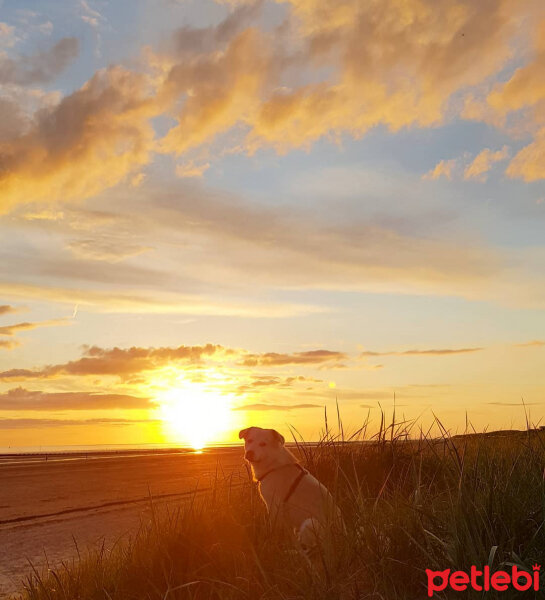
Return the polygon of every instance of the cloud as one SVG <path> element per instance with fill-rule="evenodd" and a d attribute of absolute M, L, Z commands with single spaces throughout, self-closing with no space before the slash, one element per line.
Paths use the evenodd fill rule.
<path fill-rule="evenodd" d="M 106 239 L 94 239 L 86 239 L 74 240 L 68 243 L 67 248 L 74 253 L 75 256 L 88 260 L 102 261 L 115 263 L 120 262 L 128 258 L 140 255 L 153 249 L 151 246 L 146 246 L 127 243 L 122 245 L 113 243 Z"/>
<path fill-rule="evenodd" d="M 530 5 L 531 9 L 537 8 L 538 13 L 534 15 L 530 13 L 527 19 L 532 24 L 526 35 L 528 40 L 529 50 L 522 65 L 518 66 L 506 81 L 496 83 L 483 99 L 470 95 L 466 100 L 465 117 L 487 122 L 497 127 L 503 128 L 514 137 L 521 137 L 521 133 L 531 137 L 532 141 L 517 152 L 506 169 L 507 176 L 529 182 L 545 178 L 545 122 L 543 118 L 545 99 L 545 86 L 542 82 L 545 68 L 545 19 L 543 19 L 543 6 Z"/>
<path fill-rule="evenodd" d="M 77 39 L 72 37 L 67 37 L 60 40 L 48 50 L 31 56 L 20 56 L 16 58 L 11 58 L 5 55 L 0 55 L 0 84 L 30 85 L 47 83 L 54 80 L 78 55 L 79 43 Z"/>
<path fill-rule="evenodd" d="M 324 363 L 335 362 L 346 359 L 347 355 L 344 353 L 322 349 L 289 354 L 273 353 L 275 352 L 260 354 L 249 354 L 239 363 L 244 366 L 265 366 L 270 367 L 299 364 L 314 365 L 320 365 Z"/>
<path fill-rule="evenodd" d="M 424 350 L 414 349 L 403 351 L 388 351 L 384 352 L 364 351 L 359 355 L 363 357 L 382 356 L 411 356 L 415 355 L 432 356 L 437 356 L 461 354 L 477 352 L 481 351 L 485 348 L 479 347 L 473 348 L 449 349 L 428 349 Z"/>
<path fill-rule="evenodd" d="M 255 393 L 263 390 L 276 389 L 281 390 L 286 389 L 290 389 L 297 385 L 307 385 L 317 383 L 323 383 L 323 380 L 310 377 L 300 376 L 280 377 L 272 376 L 261 375 L 257 376 L 252 376 L 248 382 L 238 386 L 237 389 L 237 393 L 239 394 Z"/>
<path fill-rule="evenodd" d="M 2 208 L 7 211 L 31 198 L 38 202 L 64 198 L 67 204 L 139 176 L 157 151 L 183 155 L 182 165 L 192 164 L 187 150 L 214 142 L 221 151 L 254 151 L 265 144 L 281 150 L 307 145 L 324 136 L 361 135 L 379 122 L 392 128 L 437 125 L 452 116 L 454 96 L 504 66 L 511 51 L 513 5 L 507 2 L 445 3 L 445 14 L 437 15 L 432 2 L 364 3 L 347 0 L 340 9 L 337 3 L 294 2 L 284 4 L 286 18 L 281 29 L 262 30 L 256 12 L 233 12 L 219 25 L 205 30 L 182 28 L 165 45 L 143 55 L 131 68 L 115 66 L 99 71 L 80 89 L 35 114 L 17 135 L 11 133 L 1 145 Z M 131 214 L 150 216 L 127 227 L 126 235 L 115 236 L 111 229 L 100 239 L 91 226 L 62 240 L 78 260 L 68 261 L 65 256 L 37 257 L 29 274 L 16 267 L 24 261 L 15 256 L 10 278 L 2 277 L 4 289 L 115 311 L 183 312 L 193 314 L 290 315 L 315 313 L 319 308 L 273 302 L 253 303 L 244 300 L 254 280 L 271 292 L 312 289 L 451 294 L 472 298 L 500 298 L 507 303 L 513 295 L 526 294 L 542 298 L 537 281 L 527 288 L 511 280 L 495 283 L 514 272 L 507 256 L 469 240 L 466 232 L 457 240 L 419 233 L 407 221 L 396 227 L 369 218 L 338 224 L 299 213 L 258 207 L 180 181 L 181 187 L 164 192 L 147 185 L 128 189 L 131 200 L 141 194 Z M 134 258 L 152 246 L 145 234 L 160 240 L 163 232 L 168 239 L 143 268 L 111 269 L 93 262 L 111 263 L 117 257 Z M 166 137 L 156 140 L 151 120 L 160 115 L 177 121 Z M 117 208 L 119 195 L 110 190 L 108 199 L 93 197 L 94 206 L 107 202 L 112 215 Z M 210 295 L 211 279 L 234 296 Z M 45 286 L 37 283 L 42 266 L 50 278 Z M 172 248 L 183 247 L 184 261 Z M 497 289 L 510 287 L 509 294 L 499 294 Z M 54 228 L 54 219 L 39 223 Z M 125 200 L 125 218 L 132 211 Z"/>
<path fill-rule="evenodd" d="M 5 349 L 9 350 L 14 348 L 18 346 L 19 344 L 17 341 L 13 340 L 0 340 L 0 349 Z"/>
<path fill-rule="evenodd" d="M 466 152 L 462 157 L 441 160 L 432 169 L 422 176 L 422 179 L 429 180 L 436 180 L 442 177 L 448 180 L 458 179 L 462 177 L 466 180 L 477 180 L 484 183 L 487 179 L 487 174 L 495 163 L 505 160 L 509 155 L 509 147 L 505 144 L 501 150 L 496 151 L 486 148 L 479 153 L 474 159 L 468 162 L 471 155 Z"/>
<path fill-rule="evenodd" d="M 98 27 L 103 18 L 101 14 L 96 9 L 92 8 L 86 0 L 80 0 L 79 4 L 82 10 L 81 19 L 85 22 L 93 27 Z"/>
<path fill-rule="evenodd" d="M 69 362 L 32 369 L 16 368 L 0 372 L 0 380 L 49 379 L 64 376 L 115 376 L 126 380 L 139 373 L 153 371 L 167 366 L 194 367 L 203 365 L 205 360 L 224 361 L 232 359 L 238 366 L 253 367 L 257 366 L 322 365 L 334 362 L 346 357 L 344 353 L 320 350 L 287 354 L 268 353 L 262 354 L 249 354 L 245 351 L 231 349 L 209 343 L 201 346 L 155 347 L 133 347 L 124 349 L 116 347 L 109 349 L 94 346 L 84 347 L 82 357 Z M 291 376 L 281 380 L 261 375 L 254 378 L 248 385 L 253 389 L 266 385 L 282 387 L 289 387 L 299 382 L 321 382 L 317 379 Z"/>
<path fill-rule="evenodd" d="M 166 186 L 150 181 L 137 189 L 112 191 L 93 201 L 93 210 L 63 204 L 47 210 L 31 207 L 17 211 L 9 220 L 12 243 L 6 242 L 0 252 L 0 293 L 7 298 L 40 298 L 73 304 L 104 312 L 145 312 L 277 317 L 326 312 L 328 307 L 281 301 L 278 293 L 299 290 L 325 290 L 447 295 L 521 305 L 543 302 L 543 281 L 531 275 L 531 265 L 538 260 L 522 251 L 487 246 L 473 240 L 466 227 L 444 235 L 444 229 L 435 230 L 410 217 L 385 220 L 373 215 L 354 214 L 344 219 L 331 219 L 329 214 L 295 208 L 255 205 L 238 197 L 205 187 L 199 182 L 180 181 Z M 24 244 L 29 230 L 41 231 L 45 223 L 56 243 Z M 71 257 L 59 250 L 71 246 L 95 255 Z M 153 257 L 140 259 L 132 253 L 153 246 Z M 129 263 L 112 263 L 116 249 L 120 257 L 133 257 Z M 258 300 L 255 295 L 256 284 L 265 292 Z"/>
<path fill-rule="evenodd" d="M 176 348 L 165 347 L 155 348 L 132 347 L 127 349 L 118 348 L 106 349 L 94 346 L 84 348 L 83 355 L 80 359 L 60 364 L 46 366 L 40 369 L 12 369 L 0 373 L 0 380 L 7 381 L 11 379 L 17 380 L 42 378 L 47 379 L 63 376 L 86 376 L 90 375 L 115 376 L 123 378 L 145 371 L 150 371 L 171 364 L 198 364 L 206 357 L 230 355 L 233 351 L 224 348 L 218 345 L 208 344 L 201 346 L 180 346 Z"/>
<path fill-rule="evenodd" d="M 486 181 L 488 171 L 492 168 L 493 164 L 505 160 L 509 155 L 509 148 L 505 145 L 501 150 L 493 151 L 487 148 L 481 151 L 475 158 L 472 163 L 465 168 L 464 173 L 464 180 L 477 179 L 483 182 Z"/>
<path fill-rule="evenodd" d="M 357 139 L 379 124 L 395 131 L 405 127 L 428 127 L 442 124 L 457 112 L 456 98 L 501 71 L 512 57 L 511 42 L 519 27 L 530 27 L 520 16 L 537 17 L 541 12 L 537 5 L 500 0 L 486 0 L 476 3 L 441 0 L 441 11 L 434 0 L 386 1 L 373 4 L 352 0 L 292 0 L 283 2 L 284 18 L 281 25 L 263 29 L 259 15 L 261 4 L 237 6 L 218 26 L 203 28 L 182 27 L 154 49 L 145 47 L 130 69 L 117 65 L 99 71 L 80 88 L 46 110 L 33 114 L 28 128 L 2 142 L 2 211 L 29 200 L 78 199 L 90 197 L 140 173 L 142 167 L 151 161 L 154 152 L 182 155 L 197 147 L 210 147 L 223 135 L 221 152 L 242 151 L 250 154 L 265 146 L 281 152 L 310 145 L 322 137 L 338 140 L 345 134 Z M 29 58 L 4 60 L 4 77 L 19 82 L 41 81 L 55 76 L 74 53 L 74 42 L 62 41 L 49 51 Z M 160 115 L 175 119 L 175 124 L 157 141 L 150 120 Z M 101 18 L 99 11 L 82 1 L 80 14 L 94 27 Z M 198 164 L 187 173 L 197 173 L 204 165 Z"/>
<path fill-rule="evenodd" d="M 0 143 L 0 184 L 3 189 L 0 212 L 6 212 L 16 204 L 39 200 L 76 199 L 90 197 L 118 183 L 150 160 L 154 136 L 153 128 L 147 120 L 158 113 L 154 98 L 154 89 L 149 77 L 116 65 L 98 72 L 80 88 L 57 103 L 41 110 L 35 115 L 30 127 Z"/>
<path fill-rule="evenodd" d="M 539 340 L 534 340 L 525 343 L 515 344 L 516 347 L 540 347 L 545 346 L 545 341 Z"/>
<path fill-rule="evenodd" d="M 0 282 L 0 294 L 7 296 L 29 299 L 48 300 L 52 302 L 72 305 L 76 304 L 99 312 L 114 313 L 214 315 L 219 316 L 232 316 L 248 318 L 283 318 L 327 312 L 326 308 L 313 305 L 268 301 L 250 301 L 225 298 L 220 300 L 197 294 L 187 294 L 164 291 L 146 292 L 142 290 L 123 292 L 91 289 L 87 290 L 83 289 L 43 285 Z"/>
<path fill-rule="evenodd" d="M 72 426 L 108 425 L 113 426 L 127 426 L 143 424 L 149 424 L 155 422 L 155 420 L 143 419 L 104 418 L 90 419 L 52 419 L 13 418 L 9 419 L 0 419 L 0 429 L 25 429 L 48 428 L 52 428 Z"/>
<path fill-rule="evenodd" d="M 7 305 L 0 305 L 0 316 L 6 314 L 18 312 L 20 309 L 13 306 Z"/>
<path fill-rule="evenodd" d="M 374 216 L 354 215 L 346 220 L 332 220 L 321 214 L 294 208 L 254 205 L 235 196 L 203 187 L 199 182 L 181 181 L 165 187 L 150 181 L 137 189 L 106 194 L 93 201 L 93 210 L 62 205 L 44 211 L 35 206 L 18 210 L 10 220 L 13 243 L 5 243 L 0 254 L 0 293 L 9 298 L 42 298 L 108 312 L 164 312 L 274 317 L 326 312 L 327 307 L 278 301 L 277 290 L 325 290 L 452 295 L 511 303 L 521 295 L 534 300 L 543 298 L 540 279 L 524 280 L 528 258 L 475 243 L 464 230 L 434 238 L 436 233 L 407 217 L 385 222 Z M 56 244 L 24 245 L 27 230 L 41 231 L 45 223 Z M 153 247 L 153 260 L 137 260 L 136 252 Z M 252 301 L 257 283 L 269 294 Z M 133 259 L 127 264 L 111 262 L 117 255 Z M 79 253 L 73 258 L 59 251 L 59 246 Z"/>
<path fill-rule="evenodd" d="M 16 42 L 15 27 L 8 24 L 4 22 L 0 22 L 0 49 L 12 47 Z"/>
<path fill-rule="evenodd" d="M 31 330 L 42 327 L 46 327 L 63 325 L 67 325 L 72 323 L 71 319 L 63 318 L 59 319 L 56 319 L 38 322 L 23 322 L 11 325 L 0 327 L 0 335 L 4 335 L 11 336 L 20 331 L 24 331 Z"/>
<path fill-rule="evenodd" d="M 177 176 L 182 178 L 189 177 L 195 177 L 199 178 L 203 176 L 205 172 L 209 169 L 210 165 L 208 162 L 204 163 L 198 164 L 193 161 L 188 161 L 190 162 L 180 164 L 177 166 L 175 171 Z"/>
<path fill-rule="evenodd" d="M 347 133 L 359 137 L 372 127 L 382 123 L 394 131 L 407 126 L 426 127 L 442 123 L 448 113 L 449 101 L 456 92 L 481 82 L 501 68 L 510 56 L 509 40 L 514 31 L 510 20 L 518 10 L 509 2 L 486 1 L 481 3 L 442 2 L 440 13 L 435 2 L 425 1 L 363 3 L 358 0 L 347 0 L 340 5 L 334 0 L 291 0 L 293 36 L 298 35 L 299 44 L 294 44 L 293 39 L 282 40 L 287 46 L 294 45 L 304 57 L 300 61 L 307 69 L 313 64 L 318 68 L 329 67 L 333 73 L 331 79 L 276 92 L 262 105 L 253 135 L 284 147 L 307 144 L 325 135 Z"/>
<path fill-rule="evenodd" d="M 32 391 L 19 387 L 0 394 L 0 411 L 49 411 L 72 410 L 102 410 L 125 409 L 148 409 L 154 406 L 148 398 L 134 396 L 122 394 L 109 394 L 86 392 L 62 392 L 50 393 L 39 391 Z"/>
<path fill-rule="evenodd" d="M 444 177 L 449 180 L 452 180 L 454 171 L 457 166 L 457 159 L 450 159 L 448 160 L 442 160 L 437 163 L 436 166 L 423 176 L 423 179 L 434 180 Z"/>
<path fill-rule="evenodd" d="M 318 408 L 323 409 L 323 406 L 318 404 L 305 404 L 283 405 L 256 403 L 257 404 L 252 404 L 239 406 L 232 409 L 232 410 L 237 411 L 287 411 L 303 409 L 314 408 Z"/>
<path fill-rule="evenodd" d="M 545 128 L 541 128 L 537 133 L 533 142 L 522 149 L 516 154 L 510 163 L 506 171 L 507 175 L 512 178 L 517 178 L 529 182 L 545 179 Z"/>

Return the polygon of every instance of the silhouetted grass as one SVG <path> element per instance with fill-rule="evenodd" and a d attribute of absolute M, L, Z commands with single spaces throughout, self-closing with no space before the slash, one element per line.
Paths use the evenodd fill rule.
<path fill-rule="evenodd" d="M 426 568 L 438 570 L 450 568 L 468 570 L 472 564 L 500 569 L 515 563 L 528 570 L 534 562 L 542 564 L 545 556 L 545 489 L 544 484 L 545 434 L 529 428 L 527 432 L 451 437 L 437 420 L 440 436 L 416 430 L 416 423 L 399 423 L 394 420 L 388 424 L 383 420 L 378 434 L 368 439 L 366 425 L 355 434 L 345 434 L 339 421 L 339 435 L 333 435 L 327 428 L 319 444 L 305 444 L 295 432 L 297 451 L 306 467 L 330 488 L 343 512 L 347 526 L 342 538 L 327 546 L 311 562 L 301 553 L 289 531 L 272 531 L 256 489 L 249 480 L 232 477 L 216 481 L 214 491 L 168 513 L 155 512 L 151 524 L 144 525 L 132 539 L 108 551 L 92 552 L 69 564 L 43 574 L 34 573 L 28 579 L 23 594 L 24 600 L 118 600 L 141 599 L 174 600 L 297 599 L 336 600 L 368 598 L 390 600 L 426 597 Z M 482 592 L 452 592 L 434 597 L 483 598 Z M 486 597 L 521 597 L 521 592 L 489 592 Z M 534 592 L 524 592 L 523 598 L 533 598 Z"/>

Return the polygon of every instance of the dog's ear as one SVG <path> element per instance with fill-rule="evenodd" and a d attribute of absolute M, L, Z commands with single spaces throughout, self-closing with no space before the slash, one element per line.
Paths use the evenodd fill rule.
<path fill-rule="evenodd" d="M 270 430 L 272 434 L 274 439 L 281 445 L 283 446 L 285 443 L 285 439 L 280 433 L 273 429 Z"/>
<path fill-rule="evenodd" d="M 239 439 L 245 439 L 249 432 L 251 428 L 247 428 L 242 430 L 239 432 Z"/>

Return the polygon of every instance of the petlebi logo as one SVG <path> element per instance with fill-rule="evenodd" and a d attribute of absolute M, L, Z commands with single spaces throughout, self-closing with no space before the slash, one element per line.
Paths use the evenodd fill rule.
<path fill-rule="evenodd" d="M 481 570 L 472 565 L 469 573 L 461 570 L 455 571 L 448 569 L 441 571 L 433 571 L 426 568 L 428 597 L 432 597 L 435 592 L 441 592 L 448 588 L 455 591 L 465 591 L 469 588 L 478 591 L 505 591 L 511 588 L 518 591 L 539 590 L 539 578 L 541 565 L 535 564 L 530 572 L 513 565 L 510 571 L 499 570 L 491 573 L 488 565 Z"/>

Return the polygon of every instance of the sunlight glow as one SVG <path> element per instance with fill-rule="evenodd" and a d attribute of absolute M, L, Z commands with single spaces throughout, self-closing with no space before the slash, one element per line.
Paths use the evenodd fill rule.
<path fill-rule="evenodd" d="M 163 421 L 168 437 L 187 444 L 199 451 L 209 443 L 217 440 L 230 428 L 232 418 L 230 397 L 206 385 L 185 380 L 181 377 L 176 377 L 177 381 L 170 384 L 168 388 L 161 391 L 156 398 L 158 405 L 158 416 Z"/>

